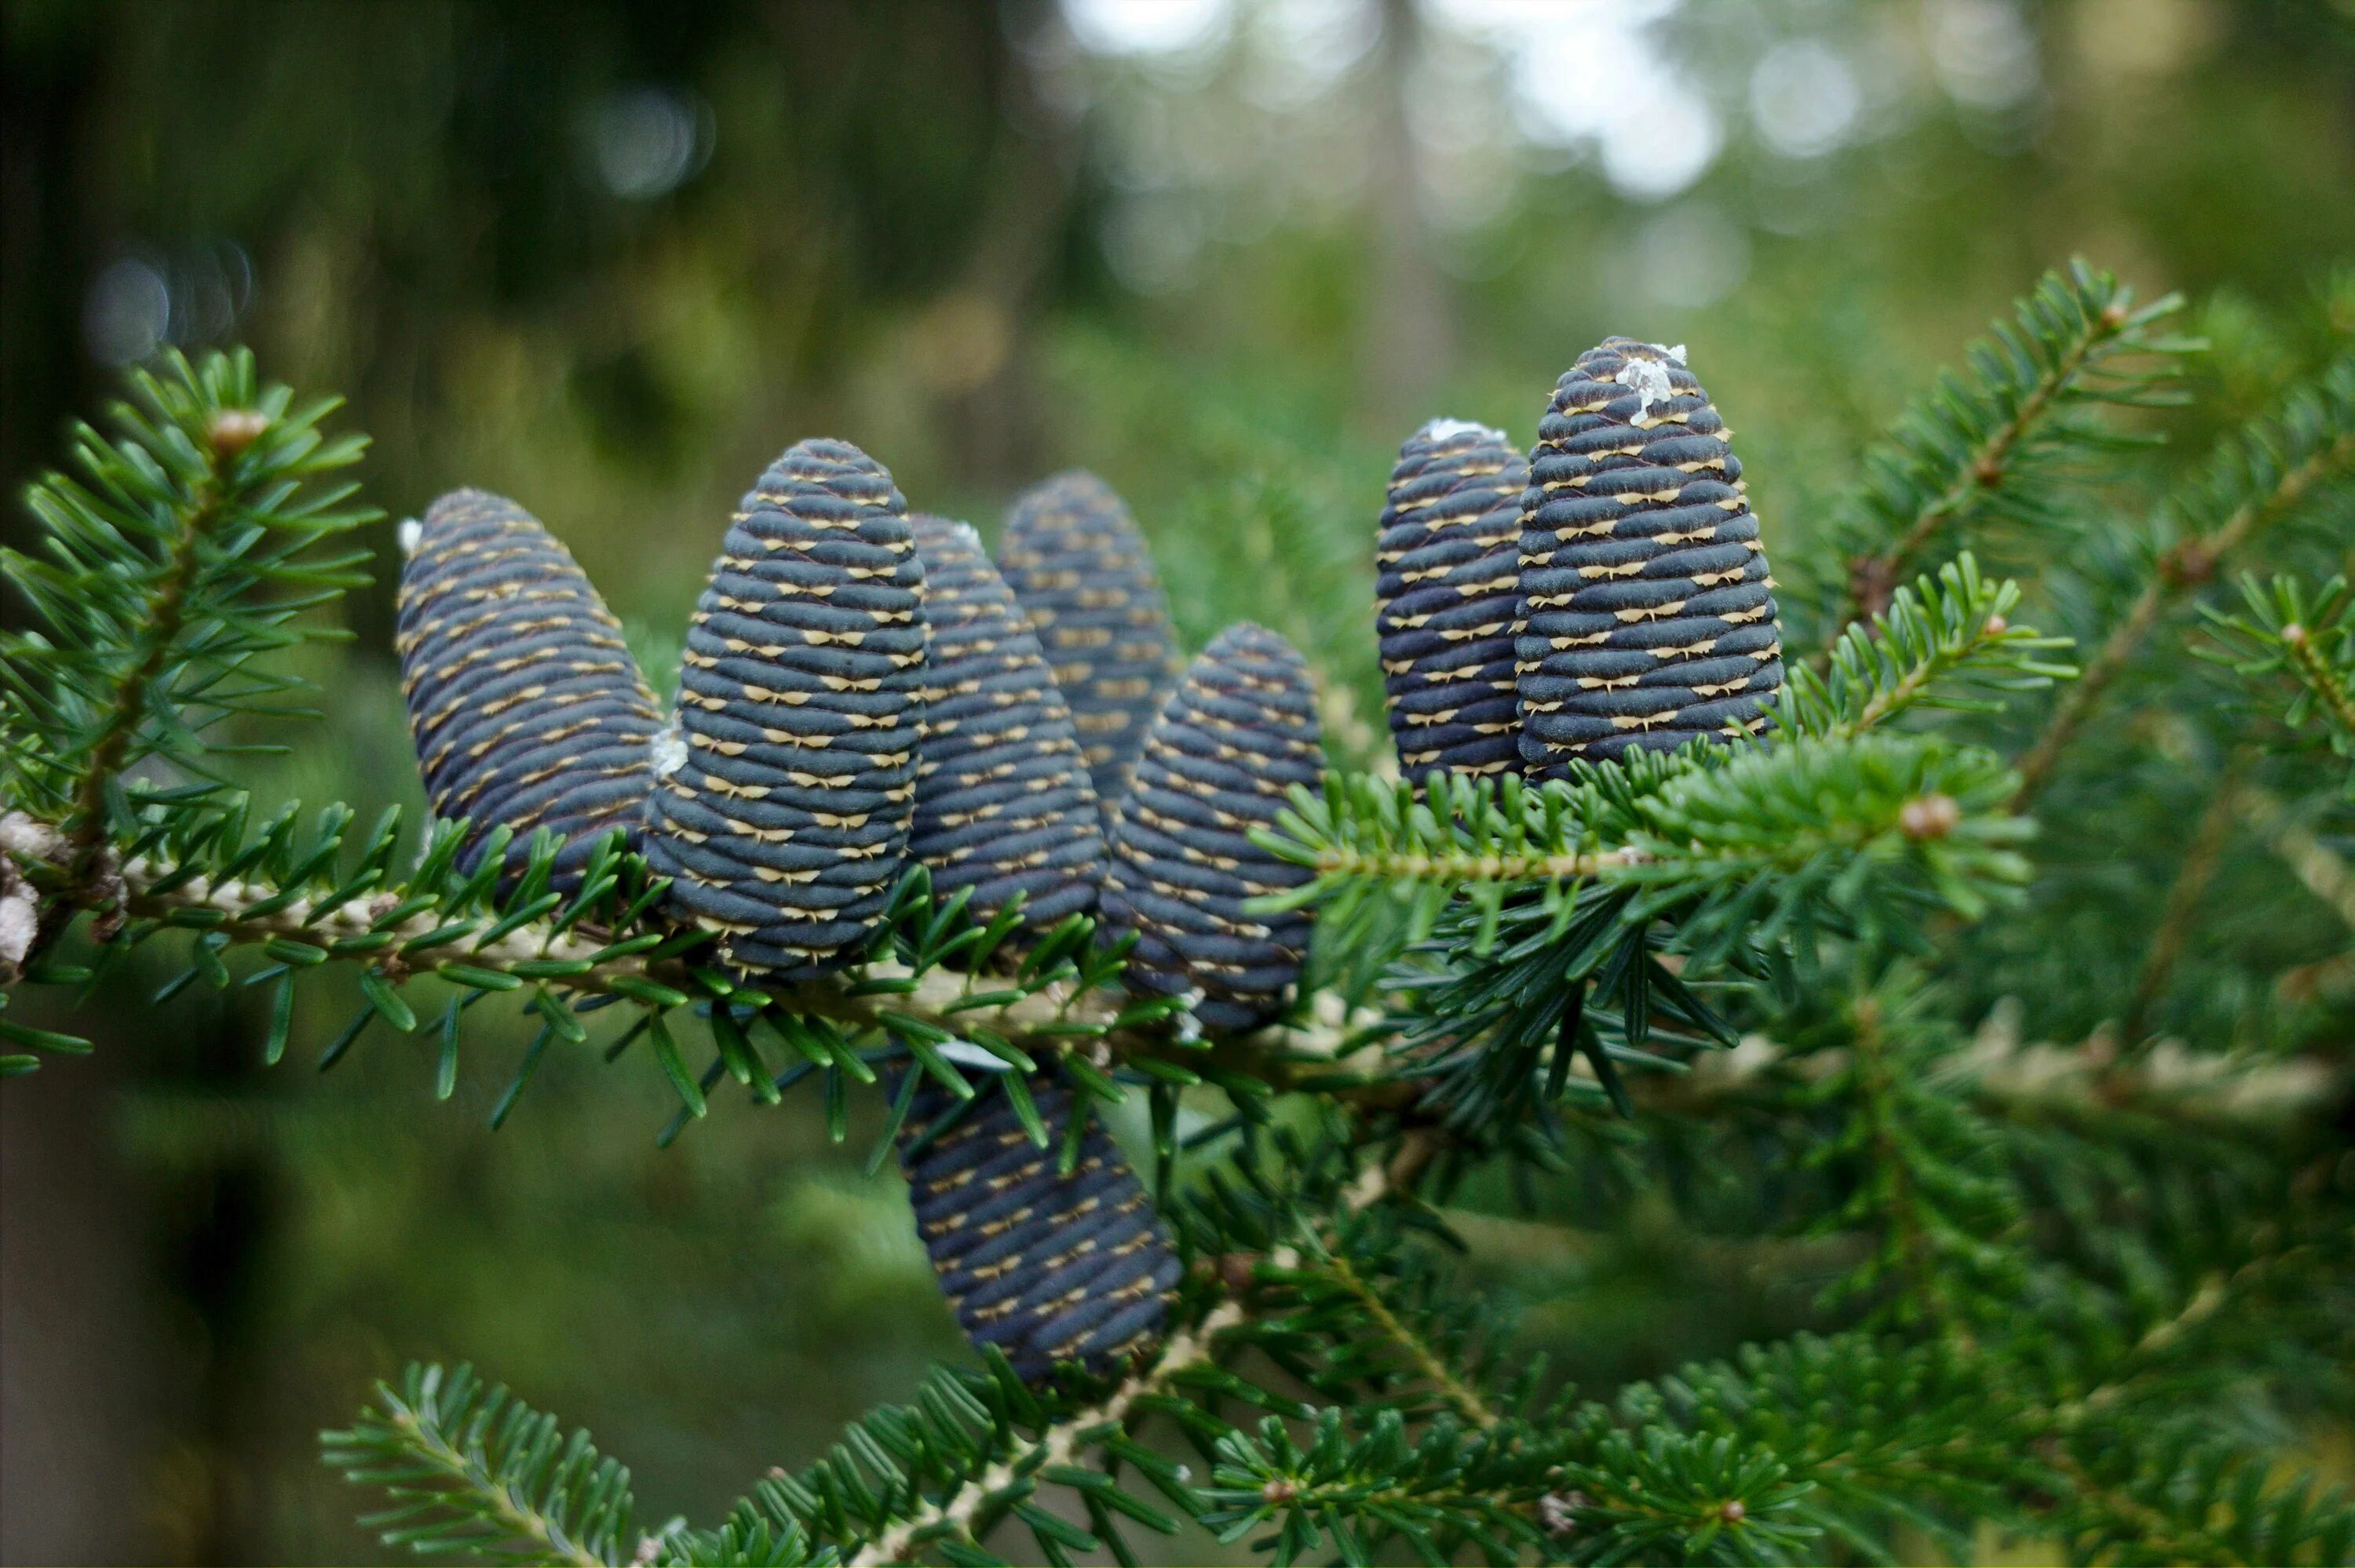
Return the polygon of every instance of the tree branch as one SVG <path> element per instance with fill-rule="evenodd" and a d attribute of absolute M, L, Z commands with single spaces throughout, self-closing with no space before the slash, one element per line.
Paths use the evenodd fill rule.
<path fill-rule="evenodd" d="M 1345 1255 L 1333 1252 L 1316 1263 L 1355 1300 L 1381 1332 L 1410 1358 L 1417 1373 L 1463 1418 L 1480 1428 L 1495 1426 L 1499 1418 L 1475 1389 L 1459 1378 L 1430 1345 L 1397 1317 L 1369 1282 L 1359 1276 Z"/>
<path fill-rule="evenodd" d="M 2192 842 L 2169 893 L 2167 905 L 2121 1025 L 2121 1044 L 2132 1051 L 2144 1040 L 2149 1015 L 2164 991 L 2184 945 L 2201 898 L 2218 869 L 2238 805 L 2237 794 L 2249 753 L 2241 749 L 2231 757 L 2194 832 Z"/>
<path fill-rule="evenodd" d="M 605 1568 L 605 1560 L 573 1540 L 541 1511 L 518 1502 L 510 1489 L 470 1455 L 451 1444 L 439 1429 L 428 1425 L 413 1409 L 397 1411 L 389 1420 L 418 1457 L 439 1467 L 476 1499 L 483 1511 L 478 1517 L 496 1520 L 514 1541 L 531 1543 L 533 1561 L 566 1563 L 577 1568 Z"/>
<path fill-rule="evenodd" d="M 1894 543 L 1877 555 L 1851 561 L 1849 580 L 1858 619 L 1869 618 L 1887 609 L 1900 570 L 1945 524 L 2003 481 L 2009 461 L 2020 443 L 2102 347 L 2116 337 L 2127 323 L 2127 313 L 2115 305 L 2092 318 L 2088 331 L 2046 370 L 2017 408 L 1958 463 L 1952 482 L 1922 509 Z"/>
<path fill-rule="evenodd" d="M 2154 576 L 2078 680 L 2066 690 L 2039 739 L 2018 765 L 2021 781 L 2011 800 L 2014 811 L 2024 810 L 2046 782 L 2062 753 L 2110 685 L 2125 669 L 2162 612 L 2187 592 L 2209 580 L 2223 559 L 2243 546 L 2258 530 L 2294 506 L 2315 484 L 2355 459 L 2355 430 L 2320 446 L 2304 461 L 2286 469 L 2264 493 L 2246 499 L 2218 529 L 2179 541 L 2161 555 Z"/>
<path fill-rule="evenodd" d="M 1045 1468 L 1072 1463 L 1091 1438 L 1126 1421 L 1136 1400 L 1162 1390 L 1175 1374 L 1209 1360 L 1225 1336 L 1243 1324 L 1247 1316 L 1241 1303 L 1230 1300 L 1214 1308 L 1200 1323 L 1171 1339 L 1153 1368 L 1128 1380 L 1100 1404 L 1050 1427 L 949 1494 L 923 1504 L 906 1520 L 863 1545 L 847 1560 L 848 1568 L 911 1562 L 924 1543 L 948 1534 L 969 1533 L 975 1517 L 995 1494 Z"/>
<path fill-rule="evenodd" d="M 74 849 L 67 875 L 78 898 L 105 844 L 105 789 L 120 770 L 144 715 L 147 685 L 160 673 L 183 626 L 187 591 L 197 570 L 197 547 L 218 511 L 220 499 L 216 490 L 199 498 L 176 536 L 158 587 L 149 600 L 144 620 L 148 642 L 140 659 L 115 684 L 108 713 L 90 749 L 63 825 Z"/>
<path fill-rule="evenodd" d="M 1934 1244 L 1923 1224 L 1910 1162 L 1902 1146 L 1892 1100 L 1895 1085 L 1877 997 L 1859 997 L 1853 1010 L 1852 1054 L 1874 1161 L 1881 1172 L 1883 1216 L 1899 1248 L 1902 1266 L 1913 1297 L 1930 1328 L 1968 1351 L 1976 1349 L 1975 1336 L 1956 1317 L 1937 1265 Z"/>

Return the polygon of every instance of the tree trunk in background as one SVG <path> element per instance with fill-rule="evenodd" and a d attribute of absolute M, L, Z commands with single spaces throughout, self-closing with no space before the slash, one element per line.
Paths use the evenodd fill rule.
<path fill-rule="evenodd" d="M 1394 441 L 1424 418 L 1449 412 L 1427 406 L 1449 379 L 1455 363 L 1458 335 L 1450 283 L 1436 263 L 1418 193 L 1416 146 L 1407 120 L 1405 94 L 1419 47 L 1415 0 L 1384 0 L 1376 101 L 1380 148 L 1368 217 L 1372 226 L 1372 274 L 1361 317 L 1364 412 Z"/>
<path fill-rule="evenodd" d="M 65 20 L 37 26 L 11 12 L 0 84 L 0 482 L 8 495 L 0 536 L 15 541 L 26 528 L 27 517 L 16 500 L 18 487 L 57 450 L 62 420 L 72 411 L 91 408 L 98 371 L 80 344 L 80 295 L 91 279 L 101 238 L 89 206 L 93 197 L 82 152 L 100 61 L 96 30 Z"/>
<path fill-rule="evenodd" d="M 172 1553 L 157 1511 L 170 1503 L 154 1484 L 170 1448 L 166 1411 L 179 1381 L 167 1362 L 174 1334 L 135 1215 L 136 1199 L 109 1128 L 127 1058 L 116 1054 L 58 1064 L 0 1095 L 0 1562 L 59 1563 L 166 1560 Z"/>

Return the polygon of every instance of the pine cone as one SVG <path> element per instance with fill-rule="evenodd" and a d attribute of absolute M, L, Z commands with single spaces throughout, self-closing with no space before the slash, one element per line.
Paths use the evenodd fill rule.
<path fill-rule="evenodd" d="M 959 1101 L 932 1081 L 919 1086 L 900 1144 L 919 1233 L 962 1328 L 977 1345 L 999 1347 L 1023 1378 L 1038 1382 L 1059 1361 L 1076 1361 L 1096 1373 L 1109 1372 L 1157 1340 L 1181 1270 L 1167 1234 L 1121 1151 L 1092 1120 L 1083 1134 L 1077 1168 L 1066 1178 L 1058 1169 L 1071 1112 L 1071 1093 L 1050 1075 L 1029 1080 L 1029 1093 L 1050 1136 L 1047 1150 L 1033 1145 L 1006 1095 L 986 1089 L 983 1103 L 919 1148 L 916 1140 Z"/>
<path fill-rule="evenodd" d="M 1174 680 L 1178 662 L 1168 609 L 1148 546 L 1124 502 L 1103 481 L 1083 471 L 1071 471 L 1045 480 L 1016 498 L 997 553 L 997 566 L 1034 628 L 1073 717 L 1098 796 L 1105 803 L 1118 799 L 1154 713 Z"/>
<path fill-rule="evenodd" d="M 1381 517 L 1377 557 L 1377 624 L 1391 726 L 1406 776 L 1417 779 L 1433 768 L 1475 774 L 1502 773 L 1519 765 L 1514 658 L 1519 597 L 1519 507 L 1529 469 L 1500 431 L 1462 421 L 1435 419 L 1403 443 Z"/>
<path fill-rule="evenodd" d="M 899 493 L 883 467 L 847 442 L 805 440 L 784 452 L 741 503 L 688 629 L 676 733 L 658 741 L 646 853 L 656 869 L 676 878 L 669 898 L 676 915 L 723 933 L 722 954 L 745 968 L 797 971 L 848 960 L 879 921 L 902 866 L 913 813 L 924 653 L 923 574 Z"/>
<path fill-rule="evenodd" d="M 1664 751 L 1698 736 L 1721 737 L 1729 724 L 1754 733 L 1783 675 L 1772 580 L 1721 419 L 1679 357 L 1655 345 L 1615 336 L 1582 355 L 1559 383 L 1531 455 L 1519 553 L 1526 629 L 1517 646 L 1523 760 L 1535 778 L 1561 777 L 1570 758 L 1613 758 L 1633 747 Z"/>
<path fill-rule="evenodd" d="M 985 922 L 1020 893 L 1026 927 L 1038 931 L 1094 906 L 1105 853 L 1097 802 L 1065 703 L 1027 622 L 970 525 L 920 514 L 910 519 L 925 574 L 926 613 L 932 631 L 922 680 L 923 733 L 910 853 L 932 870 L 936 896 L 972 887 L 972 916 Z"/>
<path fill-rule="evenodd" d="M 469 869 L 480 860 L 482 833 L 501 823 L 516 832 L 506 856 L 510 875 L 521 870 L 534 830 L 546 826 L 561 841 L 551 886 L 570 892 L 595 843 L 614 828 L 633 829 L 650 785 L 648 746 L 660 723 L 656 705 L 626 648 L 617 622 L 565 546 L 529 514 L 505 497 L 461 489 L 439 498 L 419 526 L 399 583 L 397 646 L 411 731 L 429 797 L 438 816 L 472 819 L 476 832 L 459 863 Z"/>
<path fill-rule="evenodd" d="M 1252 843 L 1249 829 L 1274 825 L 1289 786 L 1320 787 L 1323 770 L 1314 687 L 1305 662 L 1280 635 L 1244 622 L 1224 630 L 1189 667 L 1148 731 L 1131 789 L 1115 808 L 1111 829 L 1112 858 L 1101 900 L 1106 930 L 1138 934 L 1124 977 L 1131 988 L 1163 996 L 1199 991 L 1194 1013 L 1209 1028 L 1236 1032 L 1258 1026 L 1287 1007 L 1306 951 L 1310 918 L 1301 910 L 1269 916 L 1246 911 L 1247 900 L 1299 887 L 1312 874 Z"/>

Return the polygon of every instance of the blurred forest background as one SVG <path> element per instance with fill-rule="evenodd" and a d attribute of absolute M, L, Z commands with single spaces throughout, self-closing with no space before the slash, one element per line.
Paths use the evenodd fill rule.
<path fill-rule="evenodd" d="M 165 346 L 250 342 L 272 376 L 350 396 L 372 499 L 401 516 L 462 482 L 512 493 L 567 538 L 662 675 L 734 498 L 794 439 L 837 434 L 880 456 L 916 506 L 994 525 L 1011 493 L 1056 467 L 1092 466 L 1125 493 L 1156 546 L 1189 647 L 1241 614 L 1291 633 L 1324 665 L 1336 751 L 1365 761 L 1381 740 L 1369 611 L 1373 523 L 1396 442 L 1434 413 L 1487 419 L 1527 443 L 1556 374 L 1608 332 L 1679 343 L 1736 429 L 1776 559 L 1796 554 L 1853 451 L 2041 269 L 2079 252 L 2156 293 L 2186 290 L 2215 344 L 2200 408 L 2215 417 L 2258 408 L 2297 361 L 2330 268 L 2355 255 L 2355 6 L 2286 0 L 1116 0 L 556 5 L 6 0 L 2 478 L 13 499 L 126 366 Z M 127 987 L 81 1016 L 101 1049 L 0 1093 L 0 1556 L 11 1561 L 366 1561 L 382 1555 L 314 1444 L 405 1358 L 474 1358 L 629 1458 L 646 1518 L 711 1514 L 762 1467 L 812 1458 L 845 1419 L 964 1350 L 917 1246 L 895 1171 L 862 1176 L 863 1139 L 831 1149 L 810 1103 L 757 1115 L 731 1102 L 663 1152 L 669 1093 L 655 1076 L 555 1057 L 502 1132 L 484 1125 L 526 1036 L 474 1054 L 450 1102 L 432 1100 L 431 1043 L 374 1035 L 332 1076 L 303 1065 L 345 1016 L 310 990 L 287 1065 L 259 1065 L 258 994 L 191 990 L 159 1010 Z M 1500 1303 L 1540 1282 L 1553 1298 L 1519 1330 L 1581 1382 L 1605 1383 L 1807 1323 L 1814 1281 L 1649 1243 L 1641 1207 L 1564 1253 L 1499 1216 L 1463 1226 Z M 377 588 L 348 602 L 357 641 L 322 678 L 333 741 L 254 772 L 262 796 L 420 804 L 390 658 L 392 526 Z M 2084 994 L 2041 999 L 2057 1033 L 2113 1012 L 2139 951 L 2069 953 Z"/>

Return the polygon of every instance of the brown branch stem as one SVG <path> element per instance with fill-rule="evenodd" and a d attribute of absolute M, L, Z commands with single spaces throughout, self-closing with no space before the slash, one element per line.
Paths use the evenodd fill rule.
<path fill-rule="evenodd" d="M 2244 503 L 2213 533 L 2179 540 L 2161 554 L 2153 577 L 2075 683 L 2067 689 L 2040 737 L 2019 764 L 2021 782 L 2011 801 L 2012 810 L 2023 811 L 2047 781 L 2060 758 L 2113 682 L 2121 674 L 2162 612 L 2183 594 L 2211 578 L 2221 563 L 2250 540 L 2259 529 L 2289 509 L 2319 480 L 2355 458 L 2355 434 L 2342 436 L 2284 473 L 2271 490 Z"/>
<path fill-rule="evenodd" d="M 105 790 L 121 769 L 144 712 L 146 687 L 159 673 L 185 623 L 187 590 L 197 569 L 197 547 L 219 509 L 221 497 L 210 488 L 199 495 L 173 544 L 162 578 L 144 617 L 149 641 L 138 662 L 116 683 L 105 720 L 88 753 L 63 824 L 74 852 L 68 869 L 69 895 L 79 901 L 105 845 Z"/>
<path fill-rule="evenodd" d="M 2121 1044 L 2130 1052 L 2145 1039 L 2149 1015 L 2161 996 L 2184 948 L 2201 899 L 2219 867 L 2237 812 L 2240 780 L 2248 755 L 2241 750 L 2231 757 L 2194 832 L 2193 838 L 2169 894 L 2167 903 L 2121 1025 Z"/>
<path fill-rule="evenodd" d="M 2024 399 L 2016 411 L 1971 453 L 1950 485 L 1919 513 L 1898 540 L 1883 552 L 1850 562 L 1849 595 L 1858 613 L 1844 620 L 1839 629 L 1886 609 L 1900 570 L 1949 519 L 1961 512 L 1971 499 L 2000 484 L 2012 454 L 2050 406 L 2069 387 L 2099 348 L 2124 330 L 2125 320 L 2105 313 L 2091 321 L 2088 332 Z"/>

